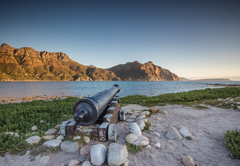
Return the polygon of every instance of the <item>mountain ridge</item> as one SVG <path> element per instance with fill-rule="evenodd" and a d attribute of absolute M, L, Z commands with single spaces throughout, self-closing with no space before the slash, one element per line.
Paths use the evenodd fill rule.
<path fill-rule="evenodd" d="M 117 81 L 126 80 L 131 81 L 135 80 L 140 81 L 160 81 L 167 80 L 178 81 L 180 80 L 177 75 L 172 73 L 168 70 L 155 65 L 150 61 L 144 64 L 137 61 L 133 62 L 129 62 L 123 65 L 122 72 L 117 72 L 117 74 L 113 71 L 118 65 L 112 67 L 108 69 L 104 69 L 96 67 L 92 65 L 88 66 L 83 65 L 73 60 L 66 54 L 62 52 L 57 52 L 37 51 L 30 47 L 23 47 L 18 49 L 3 43 L 0 47 L 0 81 Z M 128 79 L 125 78 L 124 75 L 125 68 L 133 68 L 133 69 L 130 75 L 128 73 Z"/>

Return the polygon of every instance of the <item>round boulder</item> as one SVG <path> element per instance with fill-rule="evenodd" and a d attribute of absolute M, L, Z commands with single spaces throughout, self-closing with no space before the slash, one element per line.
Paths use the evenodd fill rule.
<path fill-rule="evenodd" d="M 79 149 L 78 142 L 64 141 L 60 146 L 61 150 L 65 152 L 71 152 L 69 153 L 73 152 L 77 152 Z"/>
<path fill-rule="evenodd" d="M 108 163 L 110 166 L 121 165 L 126 162 L 128 157 L 128 153 L 127 149 L 125 145 L 121 145 L 116 143 L 112 143 L 108 148 L 108 154 L 107 159 L 108 157 Z"/>
<path fill-rule="evenodd" d="M 90 153 L 91 159 L 91 163 L 94 165 L 102 165 L 105 161 L 107 152 L 107 148 L 102 144 L 96 144 L 98 145 L 94 145 L 91 149 Z"/>
<path fill-rule="evenodd" d="M 142 133 L 137 123 L 135 122 L 131 123 L 130 122 L 129 129 L 129 134 L 137 134 L 142 135 Z"/>

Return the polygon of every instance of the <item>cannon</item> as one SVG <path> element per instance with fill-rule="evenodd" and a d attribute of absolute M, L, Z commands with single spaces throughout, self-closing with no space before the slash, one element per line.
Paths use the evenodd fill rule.
<path fill-rule="evenodd" d="M 121 90 L 120 89 L 119 85 L 116 84 L 111 87 L 111 88 L 98 93 L 94 95 L 93 96 L 78 100 L 75 104 L 73 108 L 74 121 L 75 120 L 80 125 L 84 126 L 88 126 L 94 124 L 103 112 L 107 107 L 109 103 L 116 94 L 117 93 Z"/>
<path fill-rule="evenodd" d="M 107 89 L 101 92 L 99 92 L 92 96 L 81 99 L 76 102 L 73 107 L 73 111 L 74 119 L 70 119 L 65 121 L 61 124 L 60 133 L 67 138 L 72 137 L 77 134 L 89 134 L 94 137 L 99 138 L 100 141 L 105 141 L 109 140 L 112 141 L 116 141 L 117 135 L 117 124 L 119 120 L 125 120 L 125 114 L 123 110 L 121 110 L 120 104 L 120 100 L 116 98 L 116 94 L 120 91 L 119 85 L 115 84 L 109 89 Z"/>

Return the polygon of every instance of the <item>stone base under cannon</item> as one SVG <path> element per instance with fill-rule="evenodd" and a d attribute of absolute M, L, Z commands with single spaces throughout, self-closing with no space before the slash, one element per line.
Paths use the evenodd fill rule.
<path fill-rule="evenodd" d="M 90 134 L 92 137 L 99 138 L 99 141 L 106 141 L 108 140 L 115 141 L 117 136 L 117 124 L 119 120 L 125 120 L 125 116 L 124 111 L 120 109 L 120 102 L 117 98 L 113 98 L 111 102 L 109 104 L 106 110 L 103 112 L 95 123 L 95 124 L 88 126 L 83 126 L 79 125 L 76 121 L 72 119 L 73 120 L 64 121 L 61 125 L 61 129 L 60 131 L 62 135 L 68 138 L 75 136 L 77 134 Z"/>

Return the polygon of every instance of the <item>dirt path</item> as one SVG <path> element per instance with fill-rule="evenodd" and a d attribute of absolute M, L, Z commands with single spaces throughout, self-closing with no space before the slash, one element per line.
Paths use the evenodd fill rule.
<path fill-rule="evenodd" d="M 168 112 L 165 115 L 160 113 L 154 114 L 148 119 L 152 126 L 152 130 L 161 134 L 160 138 L 150 132 L 143 132 L 143 135 L 148 137 L 150 140 L 151 149 L 143 148 L 142 151 L 133 156 L 130 152 L 128 158 L 130 162 L 130 166 L 155 166 L 159 165 L 170 166 L 184 166 L 181 162 L 183 157 L 190 155 L 198 166 L 240 166 L 240 160 L 232 159 L 229 156 L 229 152 L 222 143 L 224 139 L 223 138 L 224 133 L 228 130 L 236 130 L 240 125 L 240 111 L 210 107 L 210 109 L 204 109 L 200 110 L 192 107 L 183 107 L 179 105 L 169 105 L 165 106 L 158 106 L 157 108 Z M 36 166 L 40 165 L 37 159 L 39 156 L 34 157 L 28 154 L 23 156 L 7 155 L 4 157 L 0 157 L 0 166 Z M 180 125 L 184 125 L 196 138 L 196 141 L 188 140 L 184 138 L 180 141 L 174 140 L 168 140 L 166 136 L 168 128 L 173 125 L 177 130 Z M 72 159 L 76 159 L 82 162 L 90 158 L 87 156 L 82 156 L 78 153 L 80 152 L 72 154 L 63 152 L 58 152 L 52 155 L 49 155 L 51 158 L 47 165 L 48 166 L 54 166 L 62 162 L 66 164 Z M 125 122 L 118 123 L 119 135 L 118 143 L 124 141 L 123 139 L 127 134 L 127 123 Z M 129 105 L 121 108 L 125 110 L 143 110 L 147 108 L 137 105 Z M 155 143 L 160 143 L 161 145 L 160 149 L 154 147 Z M 30 161 L 33 157 L 37 160 Z"/>

